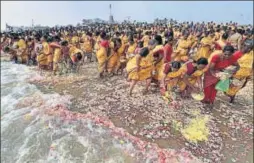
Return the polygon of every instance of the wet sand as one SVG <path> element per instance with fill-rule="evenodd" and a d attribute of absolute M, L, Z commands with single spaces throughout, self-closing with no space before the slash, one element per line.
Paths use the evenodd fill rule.
<path fill-rule="evenodd" d="M 181 107 L 175 108 L 167 104 L 162 98 L 158 90 L 155 86 L 151 87 L 150 92 L 146 95 L 141 95 L 144 88 L 144 83 L 139 83 L 135 89 L 132 97 L 128 96 L 129 84 L 124 77 L 120 75 L 109 78 L 99 79 L 96 63 L 86 63 L 82 68 L 80 73 L 76 75 L 52 77 L 47 78 L 38 82 L 34 82 L 43 92 L 56 92 L 60 94 L 73 95 L 72 103 L 70 110 L 75 112 L 86 113 L 90 112 L 95 115 L 106 117 L 112 121 L 116 127 L 120 127 L 125 129 L 131 134 L 143 140 L 155 143 L 162 148 L 180 149 L 184 148 L 190 151 L 204 162 L 219 163 L 219 162 L 226 163 L 232 162 L 247 163 L 253 163 L 253 81 L 249 82 L 246 87 L 239 92 L 233 105 L 228 103 L 228 98 L 221 93 L 219 93 L 214 109 L 210 110 L 204 107 L 201 103 L 190 98 L 183 101 L 179 101 Z M 191 120 L 197 116 L 193 111 L 199 111 L 201 116 L 209 115 L 209 121 L 206 126 L 209 130 L 208 140 L 196 143 L 187 141 L 179 130 L 175 129 L 174 122 L 180 122 L 186 127 Z"/>

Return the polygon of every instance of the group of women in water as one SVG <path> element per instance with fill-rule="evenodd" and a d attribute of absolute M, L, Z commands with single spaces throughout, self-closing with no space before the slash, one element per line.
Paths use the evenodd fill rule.
<path fill-rule="evenodd" d="M 245 86 L 248 80 L 252 77 L 253 67 L 253 30 L 249 27 L 241 27 L 231 23 L 217 25 L 212 22 L 195 24 L 187 22 L 178 24 L 148 24 L 144 25 L 126 24 L 120 24 L 112 25 L 102 24 L 80 27 L 69 27 L 53 28 L 40 31 L 24 31 L 20 33 L 14 33 L 10 32 L 1 34 L 1 50 L 9 54 L 11 59 L 16 63 L 21 63 L 31 65 L 37 65 L 42 70 L 47 70 L 52 71 L 54 75 L 66 73 L 73 71 L 79 73 L 80 66 L 87 63 L 84 61 L 92 62 L 96 61 L 98 66 L 98 73 L 100 78 L 109 77 L 122 74 L 130 83 L 129 95 L 132 95 L 135 85 L 140 81 L 144 81 L 145 87 L 143 94 L 146 94 L 149 90 L 151 83 L 155 83 L 163 96 L 167 92 L 178 92 L 184 98 L 194 92 L 205 94 L 202 102 L 213 106 L 217 92 L 216 86 L 219 81 L 225 80 L 225 74 L 221 73 L 231 67 L 231 73 L 226 73 L 231 82 L 229 88 L 223 93 L 230 97 L 230 102 L 234 102 L 237 92 Z"/>

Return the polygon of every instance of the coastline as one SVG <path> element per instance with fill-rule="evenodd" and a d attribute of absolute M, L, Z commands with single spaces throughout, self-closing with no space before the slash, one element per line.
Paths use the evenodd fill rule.
<path fill-rule="evenodd" d="M 101 117 L 105 117 L 112 122 L 117 127 L 125 129 L 128 133 L 144 141 L 155 143 L 161 148 L 169 148 L 177 150 L 185 149 L 193 153 L 193 155 L 202 160 L 221 162 L 225 163 L 229 161 L 243 159 L 251 161 L 253 156 L 252 152 L 252 148 L 241 153 L 242 148 L 240 148 L 243 144 L 247 145 L 253 143 L 252 138 L 253 129 L 247 133 L 243 132 L 236 137 L 234 133 L 236 127 L 232 126 L 236 123 L 239 116 L 244 120 L 245 126 L 253 126 L 253 113 L 252 109 L 253 103 L 251 100 L 254 93 L 250 91 L 253 86 L 252 81 L 248 83 L 247 87 L 240 92 L 237 98 L 235 106 L 227 103 L 225 97 L 220 95 L 216 102 L 215 108 L 212 112 L 208 113 L 206 109 L 198 102 L 191 99 L 181 101 L 181 107 L 177 109 L 170 108 L 156 91 L 152 87 L 149 94 L 144 96 L 139 93 L 143 88 L 141 83 L 135 88 L 133 97 L 128 97 L 128 82 L 121 76 L 115 76 L 111 78 L 106 78 L 102 80 L 97 77 L 97 68 L 95 63 L 85 63 L 79 75 L 74 75 L 55 77 L 46 77 L 46 79 L 31 82 L 44 92 L 56 92 L 62 95 L 69 95 L 73 96 L 72 104 L 69 109 L 74 112 L 87 113 Z M 202 116 L 208 114 L 210 118 L 208 126 L 210 134 L 207 142 L 193 143 L 186 141 L 180 132 L 175 130 L 172 126 L 174 121 L 183 122 L 186 126 L 194 116 L 191 112 L 199 110 Z M 246 129 L 238 126 L 240 132 Z M 242 154 L 242 158 L 237 158 L 240 153 Z M 247 97 L 246 94 L 251 94 L 252 96 Z"/>

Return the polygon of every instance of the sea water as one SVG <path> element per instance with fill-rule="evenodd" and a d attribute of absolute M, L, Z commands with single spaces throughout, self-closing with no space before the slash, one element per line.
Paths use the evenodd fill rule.
<path fill-rule="evenodd" d="M 77 163 L 86 162 L 90 163 L 107 162 L 139 162 L 126 154 L 121 148 L 121 143 L 114 139 L 105 128 L 97 126 L 88 120 L 78 121 L 74 122 L 66 121 L 56 116 L 50 116 L 43 112 L 43 109 L 46 109 L 57 104 L 63 104 L 68 106 L 70 102 L 67 97 L 64 97 L 57 94 L 43 94 L 34 84 L 29 84 L 28 79 L 36 75 L 37 72 L 33 71 L 28 67 L 24 65 L 13 64 L 9 62 L 1 62 L 1 163 L 19 163 L 50 162 L 69 163 L 73 162 Z M 126 147 L 132 148 L 131 144 L 126 144 Z"/>
<path fill-rule="evenodd" d="M 109 125 L 99 125 L 94 121 L 100 121 L 99 118 L 92 119 L 86 118 L 90 116 L 79 116 L 80 118 L 73 119 L 73 113 L 69 110 L 71 105 L 71 97 L 66 95 L 62 96 L 56 93 L 48 94 L 43 93 L 34 85 L 29 82 L 29 79 L 39 76 L 38 72 L 25 65 L 18 64 L 14 64 L 10 62 L 1 62 L 1 162 L 6 163 L 95 163 L 159 163 L 160 150 L 156 145 L 152 147 L 130 135 L 122 129 L 118 129 Z M 187 162 L 179 156 L 179 162 Z M 115 133 L 121 133 L 120 136 Z"/>

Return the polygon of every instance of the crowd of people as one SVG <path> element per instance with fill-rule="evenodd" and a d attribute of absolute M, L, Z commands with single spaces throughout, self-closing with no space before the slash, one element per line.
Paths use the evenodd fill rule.
<path fill-rule="evenodd" d="M 204 23 L 182 22 L 184 23 L 156 24 L 96 24 L 79 27 L 69 27 L 51 28 L 37 31 L 33 30 L 28 30 L 17 33 L 13 32 L 9 32 L 1 33 L 1 50 L 9 54 L 11 60 L 15 62 L 30 65 L 37 65 L 41 71 L 51 71 L 55 75 L 67 74 L 72 72 L 76 73 L 80 73 L 80 67 L 85 64 L 91 64 L 88 62 L 96 62 L 98 66 L 98 79 L 118 75 L 122 75 L 130 84 L 129 94 L 132 95 L 133 90 L 137 82 L 141 81 L 145 81 L 145 89 L 143 93 L 146 94 L 149 90 L 151 83 L 155 83 L 162 94 L 173 92 L 179 93 L 183 99 L 189 96 L 191 92 L 201 93 L 205 94 L 202 102 L 211 106 L 213 105 L 217 92 L 216 86 L 219 81 L 225 80 L 227 74 L 230 81 L 230 86 L 224 93 L 230 98 L 230 102 L 234 102 L 235 97 L 238 91 L 244 87 L 251 78 L 253 70 L 253 38 L 254 30 L 252 26 L 240 26 L 235 23 L 217 24 L 213 22 Z M 221 73 L 228 72 L 229 68 L 231 73 Z"/>

